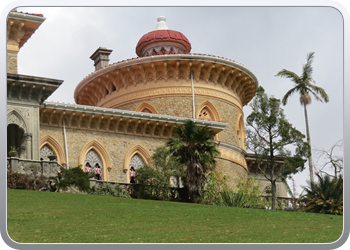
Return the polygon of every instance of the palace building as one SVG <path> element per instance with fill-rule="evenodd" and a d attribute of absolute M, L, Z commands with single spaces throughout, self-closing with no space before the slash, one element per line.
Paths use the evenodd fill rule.
<path fill-rule="evenodd" d="M 192 53 L 191 43 L 182 32 L 169 29 L 165 17 L 158 17 L 156 29 L 140 36 L 139 41 L 135 41 L 136 58 L 110 63 L 109 56 L 113 50 L 101 46 L 90 56 L 96 69 L 78 83 L 73 94 L 76 103 L 70 104 L 45 101 L 62 84 L 62 80 L 17 74 L 17 54 L 35 31 L 45 20 L 44 15 L 18 12 L 14 10 L 9 14 L 7 24 L 7 143 L 8 153 L 12 147 L 17 150 L 17 155 L 12 157 L 19 160 L 15 171 L 22 171 L 20 162 L 47 160 L 51 154 L 57 155 L 57 164 L 68 167 L 84 166 L 88 161 L 92 166 L 98 163 L 102 168 L 102 180 L 114 182 L 129 183 L 129 171 L 132 165 L 136 170 L 148 161 L 155 148 L 165 145 L 166 141 L 173 136 L 173 126 L 181 126 L 186 119 L 193 119 L 199 125 L 208 125 L 216 134 L 213 140 L 217 141 L 220 156 L 216 160 L 218 169 L 229 178 L 229 184 L 234 189 L 236 177 L 246 178 L 250 172 L 250 163 L 245 150 L 245 131 L 243 107 L 249 103 L 255 94 L 258 83 L 256 76 L 241 64 L 230 59 L 206 54 Z M 281 196 L 286 196 L 285 187 L 280 183 L 277 187 Z"/>

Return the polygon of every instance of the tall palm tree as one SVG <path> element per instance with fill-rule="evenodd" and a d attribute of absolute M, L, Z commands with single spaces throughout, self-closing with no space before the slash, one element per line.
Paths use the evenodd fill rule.
<path fill-rule="evenodd" d="M 310 135 L 309 128 L 307 110 L 306 106 L 311 103 L 311 98 L 310 93 L 319 101 L 324 102 L 322 101 L 328 102 L 329 100 L 328 96 L 324 89 L 311 83 L 316 83 L 312 77 L 313 68 L 312 65 L 314 54 L 314 52 L 310 52 L 307 56 L 307 63 L 303 65 L 303 69 L 301 77 L 295 73 L 291 71 L 284 69 L 278 72 L 276 76 L 284 77 L 289 79 L 296 84 L 295 86 L 287 92 L 284 96 L 282 100 L 283 105 L 286 105 L 288 98 L 292 96 L 294 93 L 298 93 L 300 96 L 300 102 L 302 106 L 303 104 L 306 125 L 307 141 L 309 145 L 309 161 L 310 181 L 312 182 L 314 181 L 313 174 L 313 169 L 311 149 Z"/>
<path fill-rule="evenodd" d="M 185 188 L 188 192 L 191 202 L 196 203 L 198 202 L 198 198 L 202 195 L 202 190 L 205 179 L 205 173 L 214 169 L 215 165 L 214 157 L 219 155 L 215 142 L 211 141 L 211 138 L 216 134 L 206 126 L 202 127 L 195 125 L 194 121 L 190 120 L 186 120 L 182 128 L 175 126 L 173 131 L 177 134 L 167 142 L 167 145 L 174 156 L 178 157 L 179 161 L 185 166 L 184 172 L 186 173 L 184 183 Z"/>

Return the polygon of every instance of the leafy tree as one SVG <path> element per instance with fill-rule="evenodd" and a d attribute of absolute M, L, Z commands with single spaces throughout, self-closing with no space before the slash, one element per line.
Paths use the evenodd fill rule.
<path fill-rule="evenodd" d="M 317 182 L 309 182 L 309 187 L 305 187 L 306 194 L 302 196 L 302 201 L 304 205 L 301 209 L 301 211 L 320 213 L 340 215 L 343 215 L 343 179 L 341 174 L 336 177 L 330 177 L 329 175 L 321 176 L 320 174 L 316 173 L 318 180 Z"/>
<path fill-rule="evenodd" d="M 283 105 L 287 105 L 287 101 L 294 93 L 298 93 L 300 96 L 300 102 L 302 106 L 303 104 L 306 125 L 307 141 L 309 145 L 309 163 L 310 179 L 312 183 L 314 181 L 313 176 L 313 169 L 311 149 L 310 135 L 309 128 L 307 110 L 306 106 L 311 103 L 311 98 L 310 93 L 319 101 L 324 102 L 322 101 L 328 102 L 329 98 L 327 94 L 323 88 L 319 87 L 311 83 L 316 83 L 312 77 L 313 69 L 312 65 L 314 54 L 314 52 L 310 52 L 307 56 L 307 63 L 303 65 L 303 68 L 301 76 L 299 76 L 295 73 L 291 71 L 284 69 L 278 72 L 276 76 L 284 77 L 289 79 L 294 82 L 295 86 L 287 92 L 284 96 L 282 100 Z"/>
<path fill-rule="evenodd" d="M 165 147 L 157 147 L 155 151 L 150 160 L 149 165 L 145 165 L 137 170 L 137 180 L 140 185 L 136 187 L 138 192 L 138 196 L 144 198 L 151 198 L 155 199 L 168 200 L 172 188 L 170 182 L 170 177 L 183 177 L 182 166 L 175 157 L 171 155 L 169 150 Z"/>
<path fill-rule="evenodd" d="M 70 186 L 75 186 L 81 191 L 88 191 L 90 187 L 89 179 L 88 178 L 85 172 L 79 167 L 72 168 L 68 169 L 62 167 L 60 168 L 59 179 L 60 179 L 57 185 L 58 190 L 61 189 L 65 189 Z"/>
<path fill-rule="evenodd" d="M 175 126 L 174 129 L 176 135 L 167 142 L 167 145 L 173 155 L 179 159 L 179 162 L 186 166 L 184 168 L 185 176 L 184 185 L 192 202 L 197 203 L 203 192 L 203 184 L 206 178 L 205 175 L 209 170 L 214 170 L 215 166 L 215 162 L 214 157 L 218 156 L 219 152 L 216 147 L 216 144 L 210 139 L 216 134 L 206 126 L 202 127 L 200 126 L 196 126 L 195 122 L 191 120 L 186 120 L 183 126 L 183 128 Z"/>
<path fill-rule="evenodd" d="M 305 136 L 288 122 L 280 106 L 281 104 L 280 100 L 273 97 L 269 98 L 262 87 L 259 87 L 253 100 L 250 105 L 252 109 L 252 113 L 247 118 L 247 125 L 252 129 L 247 129 L 247 149 L 254 153 L 256 160 L 256 165 L 266 179 L 270 181 L 271 185 L 272 205 L 272 209 L 276 210 L 276 181 L 285 177 L 303 170 L 305 161 L 302 157 L 307 156 L 308 148 L 308 144 L 303 140 Z M 292 156 L 291 147 L 295 147 L 295 152 Z"/>

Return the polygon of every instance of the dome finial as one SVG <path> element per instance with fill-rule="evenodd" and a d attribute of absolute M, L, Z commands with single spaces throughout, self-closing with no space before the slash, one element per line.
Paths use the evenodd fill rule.
<path fill-rule="evenodd" d="M 166 22 L 165 23 L 166 19 L 164 16 L 161 16 L 157 18 L 158 24 L 157 22 L 156 30 L 167 30 L 169 29 Z"/>

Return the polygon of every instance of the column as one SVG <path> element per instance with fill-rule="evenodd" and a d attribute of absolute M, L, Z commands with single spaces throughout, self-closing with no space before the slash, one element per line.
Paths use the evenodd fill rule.
<path fill-rule="evenodd" d="M 32 150 L 32 135 L 31 133 L 27 133 L 25 134 L 24 135 L 26 143 L 27 155 L 27 157 L 25 158 L 29 159 L 33 159 Z"/>

